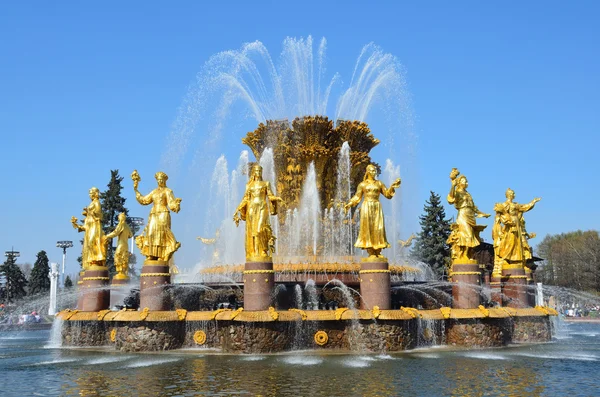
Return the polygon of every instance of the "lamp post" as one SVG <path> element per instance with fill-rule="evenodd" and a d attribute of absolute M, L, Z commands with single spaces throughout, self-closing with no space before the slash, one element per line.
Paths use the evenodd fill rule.
<path fill-rule="evenodd" d="M 5 255 L 8 259 L 15 258 L 19 257 L 20 256 L 20 252 L 19 251 L 11 250 L 9 251 L 5 251 Z"/>
<path fill-rule="evenodd" d="M 67 248 L 73 247 L 73 242 L 71 241 L 57 241 L 57 242 L 56 246 L 63 249 L 62 269 L 60 285 L 64 288 L 65 276 L 65 268 L 66 254 Z"/>
<path fill-rule="evenodd" d="M 133 237 L 132 238 L 131 244 L 131 248 L 130 252 L 133 253 L 135 236 L 137 232 L 144 223 L 144 218 L 140 217 L 127 217 L 127 222 L 130 226 L 132 230 Z"/>

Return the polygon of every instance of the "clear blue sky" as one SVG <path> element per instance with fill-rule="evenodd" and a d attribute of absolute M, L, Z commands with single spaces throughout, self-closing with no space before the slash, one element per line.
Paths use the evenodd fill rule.
<path fill-rule="evenodd" d="M 404 66 L 418 140 L 416 188 L 402 193 L 419 203 L 412 218 L 401 221 L 416 232 L 418 216 L 431 189 L 444 197 L 449 187 L 448 173 L 456 166 L 469 177 L 470 191 L 481 210 L 492 212 L 493 203 L 503 200 L 506 187 L 515 189 L 519 203 L 541 195 L 542 200 L 527 217 L 528 229 L 541 236 L 579 229 L 598 229 L 600 93 L 600 4 L 592 1 L 484 2 L 390 2 L 264 1 L 154 3 L 146 2 L 60 2 L 4 2 L 0 7 L 0 117 L 2 186 L 0 193 L 0 250 L 14 249 L 21 251 L 21 262 L 34 262 L 36 252 L 44 248 L 53 262 L 62 260 L 55 241 L 80 239 L 68 220 L 90 202 L 86 193 L 91 186 L 105 187 L 112 169 L 119 169 L 125 179 L 125 192 L 132 215 L 147 217 L 148 210 L 134 202 L 129 174 L 136 167 L 144 179 L 141 188 L 144 192 L 155 186 L 152 176 L 158 169 L 166 140 L 188 88 L 203 65 L 215 52 L 239 48 L 245 42 L 260 40 L 276 56 L 285 37 L 327 38 L 328 72 L 337 72 L 348 82 L 360 49 L 371 41 L 398 58 Z M 69 274 L 77 271 L 78 244 L 70 252 Z M 242 144 L 225 153 L 234 164 Z M 173 217 L 185 217 L 185 196 L 181 213 Z M 455 210 L 447 206 L 447 215 L 455 215 Z"/>

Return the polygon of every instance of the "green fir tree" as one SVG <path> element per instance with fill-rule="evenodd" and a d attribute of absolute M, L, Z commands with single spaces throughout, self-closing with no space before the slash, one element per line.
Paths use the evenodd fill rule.
<path fill-rule="evenodd" d="M 69 275 L 67 275 L 65 279 L 64 284 L 65 289 L 74 287 L 73 286 L 73 283 Z"/>
<path fill-rule="evenodd" d="M 8 255 L 3 265 L 0 265 L 0 273 L 4 274 L 5 282 L 3 293 L 3 298 L 4 302 L 8 303 L 16 301 L 20 299 L 26 295 L 26 291 L 25 288 L 28 283 L 22 271 L 16 263 L 16 259 L 14 255 Z"/>
<path fill-rule="evenodd" d="M 120 195 L 123 188 L 121 184 L 124 178 L 120 176 L 118 170 L 111 170 L 111 178 L 105 191 L 100 193 L 100 198 L 103 215 L 102 224 L 103 230 L 105 234 L 112 232 L 118 224 L 118 215 L 123 212 L 128 216 L 128 210 L 125 206 L 126 199 Z M 114 275 L 116 272 L 114 265 L 114 248 L 112 241 L 110 241 L 106 253 L 106 265 L 109 269 L 110 274 Z"/>
<path fill-rule="evenodd" d="M 49 275 L 50 269 L 49 264 L 49 260 L 45 251 L 43 250 L 38 252 L 36 261 L 35 261 L 29 280 L 29 293 L 32 294 L 42 293 L 50 290 L 50 280 Z"/>
<path fill-rule="evenodd" d="M 419 217 L 420 220 L 421 230 L 418 234 L 415 244 L 411 252 L 411 256 L 428 264 L 437 275 L 443 276 L 450 257 L 450 248 L 446 242 L 450 233 L 450 219 L 445 219 L 446 215 L 443 207 L 441 204 L 440 196 L 431 191 L 431 195 L 424 207 L 424 214 Z"/>

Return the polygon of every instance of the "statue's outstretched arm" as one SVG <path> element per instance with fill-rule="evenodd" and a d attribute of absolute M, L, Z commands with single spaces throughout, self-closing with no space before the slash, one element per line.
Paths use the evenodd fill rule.
<path fill-rule="evenodd" d="M 137 187 L 135 187 L 136 200 L 142 205 L 148 205 L 152 203 L 152 195 L 154 191 L 152 191 L 144 197 L 137 189 Z"/>
<path fill-rule="evenodd" d="M 180 204 L 182 200 L 181 198 L 175 198 L 173 193 L 172 190 L 168 189 L 167 192 L 167 204 L 170 210 L 176 213 L 180 212 Z"/>
<path fill-rule="evenodd" d="M 519 210 L 522 212 L 526 212 L 534 208 L 535 204 L 541 200 L 541 198 L 534 198 L 531 202 L 527 204 L 523 204 L 519 205 Z"/>
<path fill-rule="evenodd" d="M 122 233 L 123 229 L 124 228 L 122 223 L 119 222 L 119 223 L 116 227 L 112 232 L 105 235 L 105 237 L 107 240 L 116 237 Z"/>
<path fill-rule="evenodd" d="M 383 182 L 379 181 L 380 186 L 382 195 L 388 199 L 392 199 L 395 194 L 395 190 L 399 187 L 401 183 L 401 179 L 399 178 L 391 184 L 389 189 L 387 188 Z"/>
<path fill-rule="evenodd" d="M 85 231 L 85 228 L 83 224 L 81 225 L 80 226 L 77 222 L 77 219 L 74 215 L 71 219 L 72 226 L 79 232 L 81 232 Z"/>
<path fill-rule="evenodd" d="M 362 182 L 358 185 L 357 189 L 356 194 L 352 197 L 348 203 L 344 205 L 344 210 L 347 212 L 349 208 L 355 206 L 359 203 L 362 198 L 363 192 L 363 184 Z"/>

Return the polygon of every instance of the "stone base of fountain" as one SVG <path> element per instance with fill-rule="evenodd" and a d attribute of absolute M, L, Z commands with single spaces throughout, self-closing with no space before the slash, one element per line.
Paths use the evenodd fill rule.
<path fill-rule="evenodd" d="M 481 303 L 480 290 L 481 284 L 480 280 L 481 272 L 477 263 L 454 263 L 452 266 L 452 270 L 451 274 L 452 278 L 452 292 L 453 302 L 452 307 L 458 309 L 462 309 L 477 308 Z"/>
<path fill-rule="evenodd" d="M 243 273 L 244 293 L 244 310 L 251 311 L 258 311 L 268 309 L 271 303 L 271 296 L 274 286 L 274 278 L 275 274 L 272 261 L 265 260 L 260 262 L 246 262 Z"/>
<path fill-rule="evenodd" d="M 110 300 L 110 292 L 107 288 L 109 281 L 109 274 L 108 269 L 104 266 L 91 266 L 83 275 L 81 287 L 81 309 L 84 311 L 94 312 L 104 310 L 109 308 Z"/>
<path fill-rule="evenodd" d="M 512 266 L 515 268 L 509 268 L 505 265 L 502 274 L 503 283 L 502 290 L 504 297 L 504 305 L 516 308 L 523 308 L 529 306 L 529 300 L 527 292 L 528 287 L 527 278 L 523 266 Z"/>
<path fill-rule="evenodd" d="M 387 310 L 391 309 L 391 292 L 390 273 L 389 266 L 387 261 L 366 261 L 361 263 L 360 277 L 361 305 L 361 309 L 368 309 L 377 307 L 381 310 Z"/>
<path fill-rule="evenodd" d="M 171 284 L 171 278 L 169 265 L 166 261 L 152 260 L 146 260 L 142 268 L 140 276 L 140 307 L 155 311 L 170 310 L 170 305 L 169 296 L 166 290 L 167 286 Z"/>
<path fill-rule="evenodd" d="M 269 353 L 300 349 L 327 349 L 347 351 L 391 352 L 438 344 L 474 347 L 498 347 L 513 343 L 547 342 L 552 338 L 551 317 L 558 315 L 554 310 L 542 307 L 524 309 L 502 308 L 453 309 L 446 307 L 435 310 L 419 310 L 408 308 L 400 310 L 351 310 L 347 309 L 306 311 L 296 309 L 277 311 L 272 308 L 262 311 L 219 309 L 214 311 L 188 312 L 182 309 L 175 311 L 124 310 L 118 311 L 82 312 L 66 310 L 59 313 L 58 318 L 62 319 L 62 343 L 66 346 L 112 346 L 121 351 L 158 351 L 193 347 L 214 349 L 221 352 L 236 353 Z"/>

